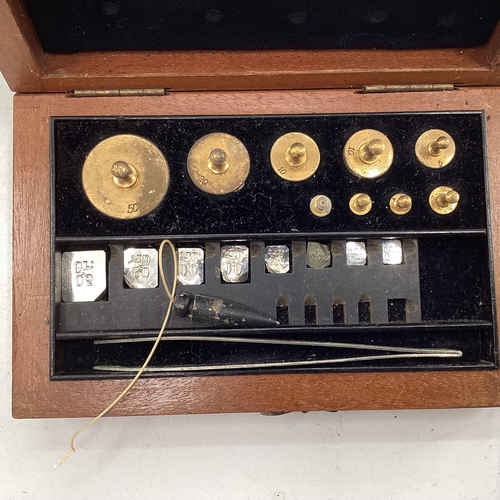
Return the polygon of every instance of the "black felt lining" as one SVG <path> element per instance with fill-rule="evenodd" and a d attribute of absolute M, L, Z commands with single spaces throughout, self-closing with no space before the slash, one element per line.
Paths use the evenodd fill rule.
<path fill-rule="evenodd" d="M 56 208 L 56 236 L 73 237 L 133 236 L 138 234 L 179 236 L 225 234 L 230 235 L 313 232 L 455 230 L 485 229 L 486 221 L 482 149 L 478 145 L 482 143 L 481 113 L 411 114 L 391 114 L 291 116 L 272 116 L 173 118 L 56 119 L 54 123 Z M 164 201 L 148 215 L 134 220 L 112 219 L 94 209 L 85 194 L 81 182 L 81 170 L 87 156 L 94 146 L 107 137 L 128 133 L 142 136 L 157 145 L 168 161 L 171 176 L 170 187 Z M 187 173 L 186 160 L 193 143 L 204 135 L 214 132 L 230 133 L 244 143 L 249 152 L 251 167 L 248 179 L 240 191 L 219 197 L 204 193 L 195 186 Z M 356 178 L 343 164 L 342 153 L 344 145 L 353 133 L 364 128 L 375 129 L 387 135 L 394 148 L 394 163 L 390 170 L 378 179 L 368 180 Z M 314 176 L 304 182 L 292 183 L 277 177 L 270 164 L 269 153 L 273 144 L 281 135 L 296 131 L 304 132 L 315 140 L 321 152 L 320 166 Z M 415 158 L 414 145 L 420 134 L 431 128 L 446 130 L 454 138 L 457 145 L 456 157 L 450 165 L 438 171 L 424 167 Z M 437 215 L 431 210 L 427 201 L 430 191 L 439 185 L 451 185 L 460 192 L 460 210 L 445 217 Z M 359 192 L 365 192 L 375 201 L 369 215 L 362 217 L 352 214 L 348 206 L 349 197 Z M 399 192 L 408 193 L 414 200 L 412 211 L 403 217 L 392 214 L 387 205 L 390 197 Z M 319 218 L 310 213 L 309 200 L 319 193 L 329 196 L 335 205 L 329 217 Z"/>
<path fill-rule="evenodd" d="M 89 1 L 24 0 L 44 49 L 48 53 L 71 53 L 89 51 L 124 50 L 159 50 L 290 49 L 365 48 L 420 49 L 429 48 L 472 47 L 486 43 L 500 19 L 500 2 L 496 0 L 405 0 L 255 0 L 251 1 L 203 0 L 166 1 L 162 0 L 93 0 Z"/>

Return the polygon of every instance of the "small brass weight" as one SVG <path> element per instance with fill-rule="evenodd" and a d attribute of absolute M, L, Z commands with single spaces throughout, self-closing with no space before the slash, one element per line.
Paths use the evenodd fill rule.
<path fill-rule="evenodd" d="M 310 204 L 310 209 L 313 214 L 318 217 L 325 217 L 331 212 L 332 208 L 332 204 L 331 199 L 324 195 L 317 195 L 311 199 Z"/>
<path fill-rule="evenodd" d="M 120 219 L 133 219 L 146 215 L 158 206 L 166 194 L 169 184 L 169 170 L 167 162 L 160 150 L 152 143 L 141 137 L 127 134 L 111 136 L 102 141 L 94 147 L 85 160 L 82 172 L 82 184 L 86 195 L 95 208 L 109 217 Z"/>
<path fill-rule="evenodd" d="M 389 206 L 392 212 L 397 215 L 405 215 L 411 210 L 412 206 L 412 200 L 410 196 L 406 194 L 402 193 L 398 193 L 390 199 Z"/>
<path fill-rule="evenodd" d="M 433 211 L 439 214 L 445 215 L 452 212 L 456 209 L 460 197 L 458 192 L 451 188 L 446 186 L 440 186 L 432 191 L 429 197 L 429 203 Z"/>
<path fill-rule="evenodd" d="M 362 216 L 367 214 L 371 210 L 372 206 L 372 201 L 369 195 L 364 193 L 358 193 L 351 197 L 349 202 L 349 206 L 352 212 L 356 215 Z"/>
<path fill-rule="evenodd" d="M 415 154 L 420 163 L 427 167 L 434 169 L 442 168 L 449 164 L 453 159 L 455 155 L 456 149 L 455 143 L 452 137 L 445 131 L 437 129 L 431 129 L 421 135 L 418 139 L 415 145 Z"/>
<path fill-rule="evenodd" d="M 278 176 L 286 180 L 297 182 L 305 180 L 311 177 L 316 171 L 320 162 L 320 152 L 318 146 L 312 138 L 304 134 L 297 132 L 293 132 L 281 136 L 274 144 L 271 150 L 270 157 L 272 167 Z"/>
<path fill-rule="evenodd" d="M 350 171 L 355 175 L 361 178 L 372 179 L 379 177 L 388 171 L 392 164 L 393 160 L 393 148 L 389 139 L 379 131 L 371 129 L 365 129 L 357 132 L 351 136 L 345 145 L 343 152 L 343 156 L 345 164 Z"/>
<path fill-rule="evenodd" d="M 215 195 L 222 195 L 234 192 L 242 188 L 249 174 L 250 168 L 250 160 L 248 151 L 242 142 L 232 135 L 217 132 L 203 136 L 193 145 L 188 155 L 187 168 L 191 179 L 198 188 L 207 193 Z"/>

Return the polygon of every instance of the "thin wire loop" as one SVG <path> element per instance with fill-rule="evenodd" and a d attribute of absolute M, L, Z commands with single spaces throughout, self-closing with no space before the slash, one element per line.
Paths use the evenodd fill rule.
<path fill-rule="evenodd" d="M 143 373 L 151 360 L 160 342 L 171 314 L 177 287 L 178 265 L 175 247 L 170 240 L 166 239 L 161 242 L 159 250 L 159 261 L 160 277 L 166 293 L 169 299 L 168 305 L 164 320 L 155 342 L 150 352 L 142 366 L 126 388 L 122 392 L 109 406 L 93 419 L 73 433 L 70 439 L 70 450 L 54 467 L 54 469 L 63 464 L 69 457 L 75 453 L 75 449 L 74 442 L 76 437 L 105 415 L 119 403 L 129 392 Z M 174 265 L 174 269 L 172 289 L 168 287 L 165 276 L 163 266 L 163 247 L 168 244 L 172 253 Z"/>

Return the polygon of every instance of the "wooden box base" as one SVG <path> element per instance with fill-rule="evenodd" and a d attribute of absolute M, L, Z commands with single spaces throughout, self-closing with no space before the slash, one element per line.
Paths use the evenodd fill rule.
<path fill-rule="evenodd" d="M 474 88 L 449 92 L 363 95 L 347 90 L 319 91 L 292 91 L 176 93 L 161 97 L 93 98 L 74 98 L 64 94 L 16 95 L 14 101 L 14 215 L 13 260 L 13 384 L 12 411 L 15 418 L 93 416 L 107 406 L 126 386 L 125 380 L 54 381 L 49 380 L 50 352 L 50 266 L 51 259 L 50 224 L 50 116 L 158 116 L 331 113 L 484 110 L 487 117 L 486 126 L 494 264 L 500 269 L 500 208 L 500 157 L 500 88 Z M 119 405 L 112 410 L 111 415 L 135 415 L 242 412 L 276 412 L 324 410 L 478 407 L 500 406 L 500 370 L 470 371 L 451 371 L 247 375 L 142 379 Z M 495 288 L 500 289 L 500 279 L 497 275 Z"/>

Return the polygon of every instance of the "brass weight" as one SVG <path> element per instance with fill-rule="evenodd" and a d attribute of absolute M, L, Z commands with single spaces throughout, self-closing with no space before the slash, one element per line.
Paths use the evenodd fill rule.
<path fill-rule="evenodd" d="M 331 199 L 324 195 L 317 195 L 311 199 L 310 204 L 310 210 L 315 216 L 320 217 L 324 217 L 330 214 L 332 208 L 332 204 Z"/>
<path fill-rule="evenodd" d="M 211 133 L 200 138 L 192 147 L 188 155 L 187 167 L 190 178 L 197 187 L 207 193 L 217 195 L 229 194 L 242 188 L 249 174 L 250 168 L 250 160 L 248 152 L 244 144 L 235 137 L 225 133 Z"/>
<path fill-rule="evenodd" d="M 162 153 L 153 143 L 139 136 L 124 134 L 110 137 L 102 141 L 91 150 L 84 163 L 82 173 L 82 183 L 85 194 L 95 208 L 109 217 L 120 219 L 133 219 L 146 215 L 156 208 L 162 201 L 169 186 L 169 171 L 168 164 Z"/>
<path fill-rule="evenodd" d="M 449 164 L 454 158 L 456 150 L 456 146 L 452 137 L 445 131 L 437 129 L 431 129 L 421 135 L 418 139 L 415 145 L 415 154 L 420 163 L 427 167 L 434 169 L 442 168 Z"/>
<path fill-rule="evenodd" d="M 451 188 L 446 186 L 441 186 L 434 189 L 431 193 L 429 197 L 429 203 L 433 211 L 439 214 L 444 215 L 448 214 L 454 211 L 457 207 L 460 197 L 458 192 Z"/>
<path fill-rule="evenodd" d="M 412 200 L 410 196 L 406 194 L 402 193 L 398 193 L 390 199 L 389 206 L 392 212 L 397 215 L 405 215 L 411 210 L 412 206 Z"/>
<path fill-rule="evenodd" d="M 291 132 L 280 137 L 274 144 L 271 150 L 270 157 L 271 164 L 273 169 L 279 177 L 289 181 L 297 182 L 305 180 L 311 177 L 316 171 L 320 162 L 320 151 L 314 140 L 310 137 L 302 133 L 296 132 Z"/>
<path fill-rule="evenodd" d="M 364 129 L 357 132 L 350 137 L 344 146 L 343 155 L 344 163 L 351 172 L 358 177 L 368 179 L 373 179 L 379 177 L 388 171 L 392 164 L 394 155 L 392 145 L 389 139 L 379 131 L 371 129 Z"/>
<path fill-rule="evenodd" d="M 356 215 L 362 216 L 367 214 L 371 210 L 372 206 L 372 201 L 369 195 L 362 193 L 357 193 L 351 198 L 349 202 L 349 206 L 352 212 Z"/>

